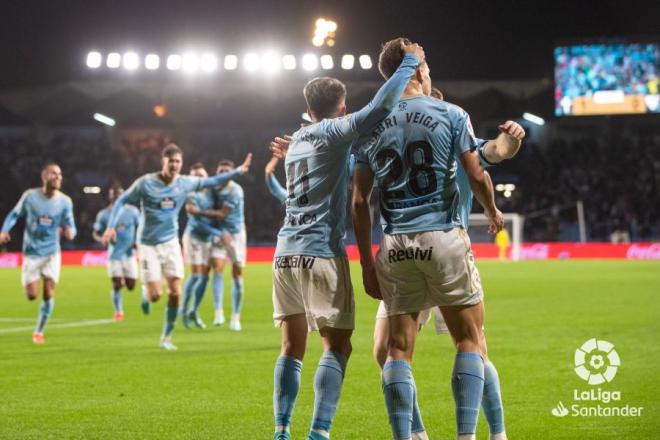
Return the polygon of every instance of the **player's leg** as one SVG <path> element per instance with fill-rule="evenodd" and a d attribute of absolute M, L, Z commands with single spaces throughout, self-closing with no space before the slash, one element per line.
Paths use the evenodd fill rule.
<path fill-rule="evenodd" d="M 162 295 L 162 272 L 161 263 L 155 246 L 140 245 L 140 262 L 142 282 L 142 292 L 141 307 L 144 314 L 149 314 L 151 309 L 151 303 L 159 300 Z"/>
<path fill-rule="evenodd" d="M 213 270 L 212 291 L 214 306 L 214 325 L 218 326 L 224 324 L 225 320 L 223 306 L 224 286 L 223 273 L 225 265 L 226 252 L 223 250 L 219 250 L 214 247 L 212 254 L 212 266 Z"/>
<path fill-rule="evenodd" d="M 138 277 L 138 266 L 137 261 L 135 257 L 129 257 L 123 260 L 123 271 L 124 284 L 126 288 L 130 291 L 134 290 L 136 285 L 136 281 Z"/>
<path fill-rule="evenodd" d="M 199 276 L 198 282 L 195 288 L 193 305 L 191 311 L 191 315 L 195 317 L 196 321 L 201 322 L 198 311 L 204 296 L 208 284 L 210 267 L 207 265 L 201 265 L 199 269 L 198 277 Z"/>
<path fill-rule="evenodd" d="M 190 328 L 190 321 L 188 318 L 189 306 L 194 296 L 195 289 L 199 279 L 199 247 L 199 243 L 194 240 L 189 234 L 184 234 L 183 239 L 185 262 L 190 265 L 190 272 L 184 283 L 182 305 L 179 312 L 181 316 L 184 327 Z"/>
<path fill-rule="evenodd" d="M 40 269 L 40 273 L 43 280 L 43 300 L 40 308 L 40 312 L 35 331 L 35 335 L 41 335 L 41 342 L 35 341 L 33 336 L 33 342 L 44 343 L 43 335 L 44 329 L 53 312 L 55 302 L 54 298 L 56 285 L 59 281 L 61 265 L 61 258 L 59 253 L 41 259 Z"/>
<path fill-rule="evenodd" d="M 29 301 L 34 301 L 39 296 L 40 290 L 40 282 L 41 276 L 40 263 L 40 259 L 24 256 L 22 267 L 21 279 L 25 295 Z M 39 333 L 35 330 L 32 336 L 33 343 L 38 344 L 44 344 L 43 334 Z M 41 315 L 42 303 L 37 320 L 37 326 L 42 316 Z"/>
<path fill-rule="evenodd" d="M 161 338 L 161 347 L 167 350 L 175 350 L 178 348 L 172 344 L 171 337 L 175 324 L 180 304 L 182 281 L 184 274 L 184 265 L 180 246 L 178 240 L 174 240 L 160 245 L 158 250 L 160 259 L 163 263 L 163 273 L 167 280 L 168 290 L 168 299 L 165 316 L 163 331 Z"/>
<path fill-rule="evenodd" d="M 507 440 L 504 421 L 504 416 L 499 377 L 497 370 L 489 357 L 484 357 L 484 388 L 482 402 L 482 407 L 489 426 L 490 436 L 490 440 Z M 482 327 L 482 345 L 487 355 L 487 348 L 485 334 Z"/>
<path fill-rule="evenodd" d="M 123 306 L 122 295 L 121 290 L 124 284 L 123 277 L 112 276 L 111 280 L 112 288 L 111 296 L 114 310 L 114 314 L 113 319 L 116 321 L 121 321 L 124 315 L 123 310 Z"/>
<path fill-rule="evenodd" d="M 246 252 L 246 234 L 244 230 L 237 234 L 233 234 L 230 242 L 228 246 L 228 253 L 229 257 L 232 262 L 232 278 L 233 282 L 232 295 L 232 314 L 230 324 L 230 329 L 236 331 L 241 331 L 240 314 L 243 302 L 244 291 L 243 268 L 245 264 Z"/>

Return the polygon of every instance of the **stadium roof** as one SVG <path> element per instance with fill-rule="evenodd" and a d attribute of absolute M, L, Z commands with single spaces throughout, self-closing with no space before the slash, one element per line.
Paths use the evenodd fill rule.
<path fill-rule="evenodd" d="M 558 41 L 567 39 L 648 35 L 657 32 L 657 18 L 660 14 L 660 3 L 656 1 L 627 0 L 624 7 L 619 1 L 580 2 L 561 0 L 548 2 L 494 1 L 490 0 L 401 2 L 368 1 L 352 2 L 297 0 L 275 3 L 271 1 L 174 1 L 170 0 L 45 2 L 37 0 L 27 0 L 19 2 L 3 2 L 3 25 L 0 29 L 1 88 L 61 84 L 70 81 L 91 79 L 89 70 L 84 66 L 87 51 L 134 50 L 166 53 L 190 45 L 240 53 L 265 44 L 300 51 L 311 47 L 310 41 L 314 20 L 320 16 L 332 17 L 339 25 L 334 51 L 377 54 L 380 42 L 402 34 L 422 43 L 428 55 L 434 78 L 446 80 L 552 78 L 552 48 Z M 370 73 L 372 80 L 379 79 L 373 68 Z"/>

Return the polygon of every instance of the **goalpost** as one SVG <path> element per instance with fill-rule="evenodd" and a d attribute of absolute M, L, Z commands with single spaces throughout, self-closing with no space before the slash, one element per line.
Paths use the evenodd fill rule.
<path fill-rule="evenodd" d="M 524 221 L 524 216 L 516 213 L 503 213 L 504 222 L 504 226 L 510 234 L 511 255 L 511 259 L 515 261 L 520 261 Z M 470 227 L 468 231 L 471 241 L 476 242 L 493 242 L 494 238 L 486 232 L 489 224 L 487 217 L 481 213 L 470 215 L 469 222 Z"/>

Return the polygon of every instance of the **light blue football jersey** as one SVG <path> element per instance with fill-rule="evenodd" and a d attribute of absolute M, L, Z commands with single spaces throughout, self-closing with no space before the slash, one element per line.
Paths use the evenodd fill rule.
<path fill-rule="evenodd" d="M 132 258 L 135 254 L 136 232 L 139 224 L 140 214 L 139 210 L 133 205 L 125 205 L 120 213 L 116 228 L 116 237 L 115 242 L 108 245 L 108 258 L 111 260 L 121 260 L 125 258 Z M 102 234 L 107 228 L 112 208 L 109 206 L 100 211 L 97 215 L 93 228 L 98 234 Z"/>
<path fill-rule="evenodd" d="M 374 173 L 380 191 L 380 207 L 384 233 L 395 234 L 450 229 L 461 225 L 459 191 L 456 183 L 457 157 L 467 151 L 475 149 L 478 144 L 473 132 L 468 114 L 460 108 L 447 102 L 424 96 L 419 96 L 401 100 L 394 111 L 377 126 L 361 151 L 358 160 L 359 166 L 369 166 Z"/>
<path fill-rule="evenodd" d="M 116 227 L 118 215 L 123 205 L 129 203 L 140 207 L 141 214 L 140 233 L 140 243 L 153 246 L 173 240 L 178 238 L 178 216 L 181 209 L 184 205 L 189 193 L 210 187 L 222 185 L 240 174 L 239 169 L 207 178 L 200 178 L 195 176 L 179 175 L 174 181 L 167 184 L 160 179 L 158 172 L 144 175 L 135 181 L 116 201 L 112 211 L 108 227 Z"/>
<path fill-rule="evenodd" d="M 221 201 L 223 206 L 227 206 L 231 209 L 228 215 L 219 222 L 219 228 L 222 230 L 232 234 L 236 234 L 240 232 L 244 229 L 244 191 L 242 187 L 235 182 L 231 182 L 221 189 L 216 189 L 216 198 Z"/>
<path fill-rule="evenodd" d="M 419 64 L 416 56 L 407 53 L 398 69 L 380 89 L 372 101 L 360 111 L 341 118 L 326 119 L 302 128 L 293 134 L 285 162 L 288 195 L 284 224 L 278 235 L 276 256 L 307 255 L 328 258 L 345 255 L 344 242 L 350 147 L 360 136 L 369 132 L 392 111 Z"/>
<path fill-rule="evenodd" d="M 468 176 L 461 163 L 458 157 L 456 159 L 458 165 L 457 168 L 456 179 L 459 195 L 459 213 L 460 221 L 464 229 L 467 231 L 469 227 L 469 218 L 473 203 L 473 198 L 474 194 L 470 185 Z M 487 141 L 482 139 L 476 138 L 478 145 L 477 149 L 481 164 L 485 168 L 489 167 L 493 165 L 486 161 L 483 155 L 483 148 Z"/>
<path fill-rule="evenodd" d="M 61 192 L 57 191 L 52 198 L 47 198 L 41 188 L 34 188 L 25 191 L 16 205 L 5 218 L 2 228 L 2 232 L 9 232 L 20 217 L 25 217 L 26 223 L 23 238 L 23 254 L 32 257 L 43 257 L 52 255 L 60 252 L 60 228 L 71 228 L 76 234 L 76 228 L 73 213 L 73 204 L 70 198 Z"/>
<path fill-rule="evenodd" d="M 204 242 L 210 242 L 214 235 L 212 231 L 214 227 L 213 223 L 214 223 L 213 219 L 203 216 L 187 214 L 187 224 L 184 233 L 189 235 L 197 240 Z M 215 209 L 215 199 L 211 188 L 208 188 L 192 193 L 188 196 L 187 203 L 190 203 L 197 207 L 199 210 L 204 211 Z"/>

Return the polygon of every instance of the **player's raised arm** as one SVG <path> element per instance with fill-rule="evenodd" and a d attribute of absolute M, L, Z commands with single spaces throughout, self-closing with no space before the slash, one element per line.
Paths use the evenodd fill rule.
<path fill-rule="evenodd" d="M 24 205 L 28 192 L 24 192 L 14 208 L 9 212 L 4 221 L 0 233 L 0 244 L 4 244 L 10 241 L 11 239 L 9 232 L 13 227 L 21 216 L 25 215 L 25 210 Z"/>
<path fill-rule="evenodd" d="M 461 163 L 468 176 L 471 188 L 479 202 L 485 210 L 485 214 L 489 220 L 489 232 L 493 234 L 502 229 L 503 225 L 503 218 L 501 212 L 496 208 L 492 183 L 489 176 L 479 162 L 479 158 L 477 153 L 473 151 L 467 151 L 460 155 Z"/>
<path fill-rule="evenodd" d="M 375 262 L 372 252 L 371 231 L 372 227 L 369 201 L 373 187 L 374 173 L 366 166 L 362 165 L 356 167 L 353 174 L 353 186 L 351 210 L 352 216 L 352 220 L 360 257 L 360 262 L 362 270 L 363 283 L 367 294 L 377 299 L 382 299 L 375 271 Z"/>
<path fill-rule="evenodd" d="M 332 138 L 353 138 L 369 132 L 392 111 L 419 65 L 425 61 L 424 50 L 417 44 L 404 45 L 402 42 L 402 49 L 405 54 L 399 67 L 378 91 L 372 100 L 362 109 L 346 117 L 332 120 L 328 126 L 328 136 Z"/>
<path fill-rule="evenodd" d="M 115 229 L 122 209 L 128 202 L 138 206 L 142 190 L 142 178 L 137 180 L 125 191 L 116 199 L 111 210 L 108 221 L 107 228 L 104 232 L 102 238 L 102 244 L 106 246 L 116 238 L 116 231 Z"/>
<path fill-rule="evenodd" d="M 495 139 L 487 141 L 480 152 L 488 163 L 495 164 L 514 157 L 520 149 L 522 141 L 525 136 L 525 132 L 521 125 L 509 120 L 498 126 L 500 133 Z"/>
<path fill-rule="evenodd" d="M 221 173 L 214 176 L 200 179 L 199 185 L 199 189 L 211 187 L 221 186 L 233 179 L 248 172 L 251 164 L 252 157 L 252 153 L 248 153 L 243 163 L 230 172 Z"/>
<path fill-rule="evenodd" d="M 276 199 L 282 203 L 286 201 L 287 197 L 287 193 L 285 188 L 281 185 L 277 179 L 274 174 L 275 169 L 280 160 L 277 156 L 273 156 L 267 164 L 265 168 L 265 179 L 266 185 L 269 191 Z"/>

